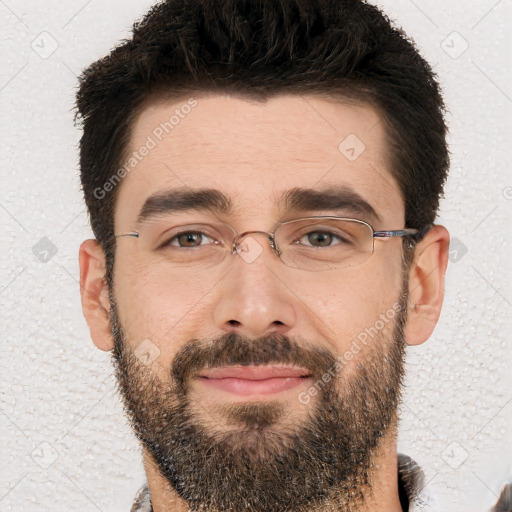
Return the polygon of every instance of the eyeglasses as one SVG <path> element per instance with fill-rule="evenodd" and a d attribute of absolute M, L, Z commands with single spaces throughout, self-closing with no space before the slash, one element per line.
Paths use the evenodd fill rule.
<path fill-rule="evenodd" d="M 365 262 L 374 253 L 374 241 L 395 237 L 408 237 L 414 242 L 419 241 L 431 226 L 421 230 L 410 228 L 395 230 L 375 231 L 369 223 L 357 219 L 328 216 L 318 216 L 290 220 L 277 224 L 271 233 L 260 231 L 247 231 L 239 235 L 231 225 L 222 222 L 190 224 L 176 226 L 165 232 L 165 242 L 159 244 L 158 248 L 171 264 L 181 268 L 209 268 L 224 261 L 228 254 L 239 254 L 246 262 L 252 263 L 264 250 L 253 236 L 246 240 L 247 235 L 259 233 L 266 235 L 274 252 L 287 266 L 307 271 L 324 271 L 356 266 Z M 115 235 L 115 237 L 128 237 L 143 238 L 138 231 Z"/>

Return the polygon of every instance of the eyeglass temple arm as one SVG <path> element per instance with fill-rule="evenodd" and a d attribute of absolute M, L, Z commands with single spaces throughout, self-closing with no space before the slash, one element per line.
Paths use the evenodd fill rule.
<path fill-rule="evenodd" d="M 403 237 L 408 236 L 412 238 L 417 241 L 421 240 L 425 234 L 429 231 L 432 225 L 430 225 L 420 230 L 413 228 L 407 228 L 400 230 L 376 231 L 373 236 L 378 238 L 391 237 Z"/>

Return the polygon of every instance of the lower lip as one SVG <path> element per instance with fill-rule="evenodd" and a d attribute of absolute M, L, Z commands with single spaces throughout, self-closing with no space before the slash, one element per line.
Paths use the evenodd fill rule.
<path fill-rule="evenodd" d="M 234 378 L 228 378 L 212 379 L 201 377 L 198 380 L 207 386 L 229 392 L 240 396 L 261 395 L 269 395 L 274 394 L 294 388 L 308 380 L 308 377 L 281 377 L 258 380 L 253 380 Z"/>

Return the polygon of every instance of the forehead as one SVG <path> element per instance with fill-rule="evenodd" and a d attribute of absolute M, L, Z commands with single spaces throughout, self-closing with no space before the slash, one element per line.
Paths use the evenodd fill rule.
<path fill-rule="evenodd" d="M 400 190 L 390 171 L 384 127 L 376 110 L 368 105 L 350 103 L 314 96 L 281 95 L 262 102 L 224 94 L 202 94 L 171 102 L 154 98 L 142 107 L 134 123 L 124 162 L 125 176 L 121 183 L 116 205 L 115 222 L 116 229 L 131 228 L 150 197 L 174 190 L 193 192 L 208 189 L 219 191 L 229 200 L 229 216 L 244 218 L 273 215 L 277 220 L 294 202 L 284 200 L 292 189 L 334 190 L 342 189 L 363 199 L 384 222 L 403 222 L 404 208 Z"/>

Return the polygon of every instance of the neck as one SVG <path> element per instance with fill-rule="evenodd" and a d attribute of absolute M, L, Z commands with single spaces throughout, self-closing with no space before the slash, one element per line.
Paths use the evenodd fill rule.
<path fill-rule="evenodd" d="M 398 476 L 396 430 L 396 423 L 389 430 L 387 435 L 381 439 L 379 451 L 373 459 L 373 468 L 370 478 L 372 492 L 367 494 L 362 505 L 352 512 L 379 512 L 383 510 L 390 512 L 402 512 L 398 491 Z M 162 476 L 151 454 L 144 447 L 143 454 L 143 461 L 152 502 L 153 512 L 191 512 L 188 504 L 179 496 L 166 478 Z M 344 512 L 345 508 L 338 506 L 334 503 L 329 503 L 311 512 Z"/>

